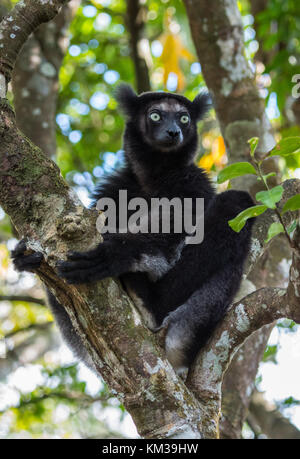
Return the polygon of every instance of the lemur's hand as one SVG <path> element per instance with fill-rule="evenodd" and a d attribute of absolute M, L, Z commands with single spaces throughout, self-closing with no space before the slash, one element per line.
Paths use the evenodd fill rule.
<path fill-rule="evenodd" d="M 31 252 L 27 249 L 26 242 L 23 238 L 17 245 L 15 249 L 11 253 L 11 257 L 13 261 L 14 268 L 19 272 L 26 271 L 33 272 L 37 270 L 40 266 L 43 259 L 43 254 L 39 252 Z"/>
<path fill-rule="evenodd" d="M 91 282 L 103 279 L 109 277 L 113 277 L 118 275 L 117 262 L 115 255 L 112 252 L 112 246 L 107 242 L 103 242 L 94 249 L 86 252 L 70 252 L 67 257 L 67 261 L 59 261 L 57 264 L 58 272 L 59 276 L 65 279 L 69 284 L 78 284 Z"/>

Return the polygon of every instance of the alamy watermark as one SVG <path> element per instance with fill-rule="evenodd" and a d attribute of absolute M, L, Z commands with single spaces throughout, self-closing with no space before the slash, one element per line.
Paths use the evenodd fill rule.
<path fill-rule="evenodd" d="M 292 83 L 296 83 L 292 90 L 292 97 L 296 99 L 300 97 L 300 74 L 294 74 L 292 77 Z"/>
<path fill-rule="evenodd" d="M 204 238 L 204 198 L 183 198 L 175 197 L 170 200 L 167 198 L 151 198 L 150 203 L 145 199 L 141 197 L 136 197 L 128 200 L 127 190 L 119 190 L 119 198 L 117 204 L 113 198 L 102 198 L 98 200 L 96 208 L 104 212 L 106 220 L 103 227 L 103 218 L 99 217 L 97 221 L 97 230 L 103 234 L 108 233 L 130 233 L 134 234 L 141 233 L 183 233 L 187 235 L 185 239 L 185 244 L 198 244 L 202 242 Z"/>

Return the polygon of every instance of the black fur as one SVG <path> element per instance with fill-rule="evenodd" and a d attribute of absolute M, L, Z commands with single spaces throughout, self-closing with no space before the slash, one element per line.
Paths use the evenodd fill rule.
<path fill-rule="evenodd" d="M 121 233 L 104 235 L 104 242 L 91 251 L 83 253 L 70 253 L 67 261 L 59 262 L 58 273 L 70 283 L 86 283 L 109 277 L 120 277 L 127 289 L 137 299 L 137 304 L 151 329 L 156 329 L 163 325 L 168 326 L 166 341 L 167 356 L 177 370 L 191 363 L 200 348 L 207 340 L 217 323 L 224 315 L 240 285 L 243 264 L 249 250 L 250 236 L 253 219 L 248 222 L 240 233 L 234 233 L 227 221 L 254 203 L 246 192 L 229 190 L 217 196 L 205 172 L 193 163 L 197 147 L 197 121 L 202 118 L 210 105 L 208 94 L 199 94 L 192 103 L 183 96 L 161 92 L 136 95 L 130 86 L 122 85 L 116 95 L 122 110 L 127 117 L 124 139 L 125 163 L 123 167 L 98 185 L 94 194 L 94 206 L 101 197 L 110 197 L 119 203 L 119 190 L 127 190 L 128 198 L 143 197 L 148 203 L 152 197 L 164 198 L 205 198 L 205 227 L 204 240 L 201 244 L 185 245 L 186 232 L 165 234 Z M 58 306 L 51 297 L 52 309 L 67 340 L 75 351 L 83 345 L 73 331 L 63 308 Z M 21 270 L 22 252 L 17 250 L 13 255 L 16 268 Z M 32 267 L 32 260 L 27 261 L 23 251 L 24 268 Z M 155 112 L 160 116 L 159 121 L 153 121 L 150 115 Z M 188 122 L 182 123 L 182 113 L 188 117 Z M 70 342 L 70 335 L 77 338 Z"/>

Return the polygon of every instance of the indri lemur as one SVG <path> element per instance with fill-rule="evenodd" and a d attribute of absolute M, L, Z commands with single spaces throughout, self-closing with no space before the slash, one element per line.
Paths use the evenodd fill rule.
<path fill-rule="evenodd" d="M 192 102 L 183 96 L 162 92 L 149 92 L 137 96 L 129 85 L 121 85 L 117 93 L 117 99 L 127 119 L 124 140 L 125 163 L 119 171 L 113 173 L 100 183 L 94 193 L 94 206 L 101 197 L 111 197 L 118 203 L 119 190 L 127 190 L 129 200 L 135 197 L 142 197 L 148 201 L 153 197 L 164 198 L 204 198 L 204 241 L 199 244 L 185 244 L 186 232 L 176 233 L 128 233 L 104 234 L 104 241 L 93 250 L 81 253 L 70 253 L 67 261 L 60 262 L 58 266 L 59 275 L 71 283 L 88 283 L 108 277 L 119 277 L 135 300 L 148 326 L 154 331 L 163 325 L 168 327 L 165 346 L 169 360 L 178 371 L 190 364 L 200 348 L 208 339 L 217 323 L 224 315 L 238 289 L 242 274 L 242 268 L 249 249 L 251 227 L 254 220 L 249 220 L 240 233 L 233 232 L 227 222 L 254 203 L 246 192 L 230 190 L 217 195 L 205 172 L 194 164 L 197 145 L 197 123 L 211 106 L 208 94 L 200 94 Z M 66 340 L 78 356 L 87 361 L 87 355 L 63 307 L 59 305 L 53 295 L 48 293 L 51 309 Z M 40 254 L 25 255 L 26 244 L 22 240 L 12 254 L 17 270 L 33 270 L 38 267 L 42 258 Z"/>

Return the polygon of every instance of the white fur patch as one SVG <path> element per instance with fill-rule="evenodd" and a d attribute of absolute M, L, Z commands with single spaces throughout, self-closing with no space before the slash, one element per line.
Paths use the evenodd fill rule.
<path fill-rule="evenodd" d="M 152 105 L 151 106 L 151 110 L 155 109 L 167 112 L 177 112 L 186 111 L 186 107 L 185 107 L 178 102 L 174 100 L 164 100 L 166 101 L 159 102 Z"/>
<path fill-rule="evenodd" d="M 140 261 L 134 263 L 132 269 L 133 272 L 147 272 L 152 281 L 156 280 L 163 276 L 171 267 L 170 263 L 162 256 L 152 256 L 144 254 L 141 257 Z"/>
<path fill-rule="evenodd" d="M 192 340 L 192 335 L 187 335 L 185 326 L 180 326 L 180 323 L 176 322 L 169 327 L 166 338 L 165 342 L 165 346 L 167 357 L 169 361 L 175 369 L 176 373 L 180 375 L 185 373 L 187 368 L 185 363 L 186 359 L 186 345 Z"/>

